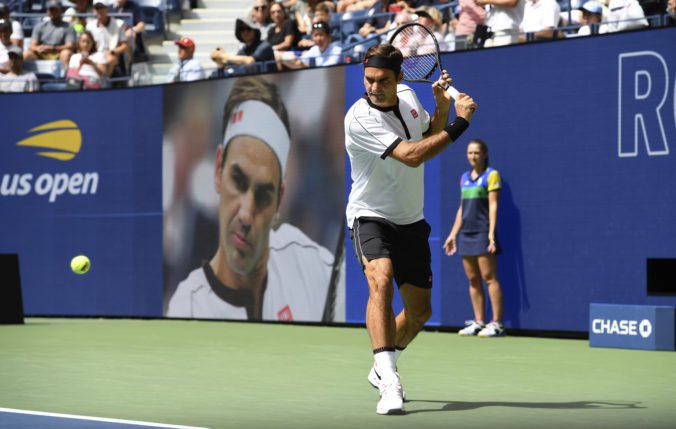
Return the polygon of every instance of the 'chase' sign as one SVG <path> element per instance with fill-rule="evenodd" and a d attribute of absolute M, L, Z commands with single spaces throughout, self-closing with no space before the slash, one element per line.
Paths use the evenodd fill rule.
<path fill-rule="evenodd" d="M 603 304 L 590 304 L 590 321 L 589 332 L 590 346 L 597 347 L 610 347 L 655 350 L 676 350 L 676 321 L 675 316 L 676 308 L 664 306 L 647 306 Z"/>

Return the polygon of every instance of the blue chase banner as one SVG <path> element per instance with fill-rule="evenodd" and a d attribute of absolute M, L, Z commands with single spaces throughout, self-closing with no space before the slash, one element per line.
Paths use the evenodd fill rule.
<path fill-rule="evenodd" d="M 597 347 L 609 347 L 654 350 L 676 350 L 676 339 L 675 332 L 676 326 L 675 312 L 676 308 L 667 306 L 622 305 L 604 304 L 590 304 L 590 315 L 589 338 L 590 346 Z"/>
<path fill-rule="evenodd" d="M 19 255 L 25 314 L 31 315 L 161 316 L 162 290 L 162 212 L 161 178 L 162 94 L 159 88 L 97 92 L 0 95 L 0 117 L 3 123 L 0 146 L 0 253 L 14 253 Z M 75 275 L 70 268 L 71 257 L 84 253 L 90 258 L 93 268 L 85 275 Z"/>

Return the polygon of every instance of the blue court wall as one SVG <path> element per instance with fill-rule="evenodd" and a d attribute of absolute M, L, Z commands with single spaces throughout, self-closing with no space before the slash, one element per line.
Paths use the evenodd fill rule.
<path fill-rule="evenodd" d="M 465 154 L 468 141 L 475 137 L 484 139 L 489 147 L 491 165 L 498 169 L 503 179 L 498 218 L 498 236 L 504 251 L 498 259 L 498 272 L 504 293 L 505 323 L 510 328 L 587 332 L 590 303 L 676 305 L 676 297 L 647 296 L 646 258 L 676 258 L 676 191 L 671 184 L 676 168 L 676 28 L 525 45 L 445 54 L 442 60 L 455 79 L 456 87 L 471 94 L 480 106 L 466 134 L 426 166 L 425 214 L 433 229 L 431 240 L 434 276 L 433 302 L 434 314 L 429 325 L 460 326 L 473 316 L 460 257 L 446 257 L 440 249 L 451 227 L 460 200 L 459 177 L 469 168 Z M 367 289 L 353 255 L 348 249 L 347 319 L 354 322 L 363 320 Z M 348 68 L 346 104 L 351 104 L 363 91 L 360 66 Z M 434 108 L 429 87 L 425 84 L 414 85 L 428 110 Z"/>
<path fill-rule="evenodd" d="M 676 194 L 670 180 L 676 170 L 676 94 L 676 53 L 673 48 L 674 28 L 448 54 L 442 59 L 456 79 L 456 86 L 475 97 L 480 107 L 467 134 L 426 165 L 426 216 L 433 229 L 431 240 L 434 276 L 432 325 L 455 326 L 472 317 L 466 282 L 459 257 L 446 258 L 441 249 L 459 202 L 458 176 L 468 168 L 464 152 L 470 137 L 481 137 L 489 143 L 491 162 L 503 175 L 498 230 L 504 251 L 499 260 L 499 274 L 505 294 L 505 319 L 509 328 L 587 331 L 589 303 L 676 305 L 676 297 L 649 297 L 646 293 L 646 258 L 676 258 Z M 32 315 L 162 316 L 162 177 L 163 87 L 151 87 L 109 91 L 0 95 L 0 253 L 20 253 L 25 312 Z M 346 322 L 363 322 L 367 289 L 347 238 Z M 360 65 L 344 67 L 347 105 L 364 93 Z M 95 262 L 87 276 L 75 276 L 68 267 L 71 256 L 86 253 Z M 433 105 L 428 85 L 415 85 L 428 109 Z M 33 146 L 16 144 L 38 135 L 50 137 L 30 141 Z M 40 154 L 54 152 L 68 161 Z"/>

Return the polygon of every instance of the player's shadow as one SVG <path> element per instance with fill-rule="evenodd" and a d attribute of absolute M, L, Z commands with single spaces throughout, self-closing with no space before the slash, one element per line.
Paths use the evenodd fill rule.
<path fill-rule="evenodd" d="M 434 405 L 436 408 L 431 408 L 407 410 L 407 414 L 426 412 L 457 411 L 465 411 L 485 407 L 508 407 L 538 409 L 599 409 L 603 410 L 622 409 L 642 409 L 647 407 L 642 406 L 640 402 L 630 401 L 583 401 L 561 402 L 521 402 L 499 401 L 473 402 L 412 399 L 406 403 L 421 403 Z M 436 407 L 437 403 L 440 407 Z"/>

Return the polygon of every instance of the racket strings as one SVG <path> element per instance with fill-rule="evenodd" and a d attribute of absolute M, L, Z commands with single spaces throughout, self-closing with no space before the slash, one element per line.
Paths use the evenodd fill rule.
<path fill-rule="evenodd" d="M 415 27 L 408 27 L 401 30 L 392 41 L 392 44 L 402 52 L 404 59 L 402 66 L 402 70 L 404 73 L 404 78 L 408 80 L 420 80 L 428 78 L 433 72 L 437 65 L 437 58 L 436 45 L 431 35 Z"/>

